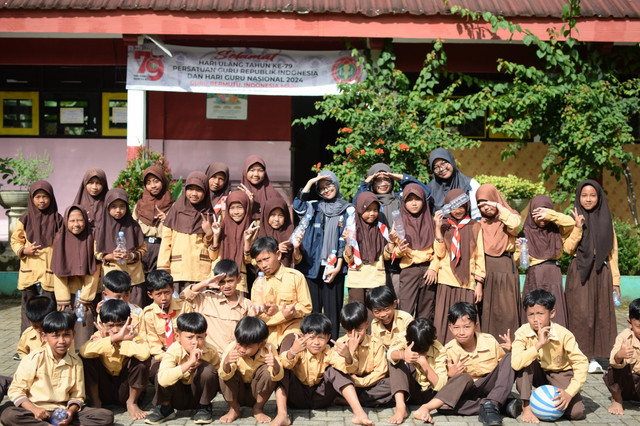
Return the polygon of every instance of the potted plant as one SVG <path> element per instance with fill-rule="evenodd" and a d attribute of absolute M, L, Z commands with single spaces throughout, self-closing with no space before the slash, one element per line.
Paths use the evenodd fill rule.
<path fill-rule="evenodd" d="M 2 179 L 7 184 L 13 185 L 15 188 L 10 190 L 4 189 L 0 191 L 0 205 L 8 209 L 22 208 L 26 208 L 28 203 L 28 188 L 35 181 L 47 178 L 53 170 L 49 155 L 45 152 L 42 156 L 34 155 L 27 158 L 24 157 L 22 150 L 19 150 L 14 157 L 10 157 L 0 158 L 0 174 Z"/>
<path fill-rule="evenodd" d="M 543 182 L 537 182 L 511 175 L 505 176 L 480 175 L 473 177 L 481 184 L 490 184 L 494 185 L 506 200 L 509 205 L 517 211 L 522 212 L 532 198 L 537 195 L 544 194 L 546 191 Z"/>

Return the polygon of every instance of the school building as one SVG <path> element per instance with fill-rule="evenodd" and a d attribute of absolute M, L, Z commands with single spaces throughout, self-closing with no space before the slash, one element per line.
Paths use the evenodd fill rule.
<path fill-rule="evenodd" d="M 393 39 L 399 69 L 417 75 L 435 38 L 445 39 L 449 70 L 486 75 L 495 74 L 497 58 L 535 64 L 534 52 L 506 33 L 492 34 L 489 25 L 468 21 L 449 13 L 454 4 L 471 9 L 505 15 L 542 38 L 548 38 L 547 28 L 561 25 L 563 0 L 521 2 L 514 0 L 438 0 L 264 0 L 260 1 L 202 0 L 167 1 L 163 0 L 5 0 L 0 7 L 0 157 L 13 156 L 20 148 L 25 155 L 48 152 L 55 167 L 51 178 L 61 210 L 71 203 L 86 169 L 99 166 L 105 170 L 111 184 L 137 147 L 148 146 L 165 154 L 176 178 L 196 169 L 204 170 L 211 161 L 225 161 L 230 167 L 233 181 L 238 181 L 245 156 L 257 153 L 265 158 L 271 179 L 288 192 L 301 187 L 311 175 L 311 164 L 330 162 L 330 154 L 323 148 L 335 138 L 337 128 L 328 123 L 309 130 L 290 127 L 293 119 L 313 113 L 323 84 L 315 81 L 298 91 L 298 80 L 315 75 L 327 60 L 334 78 L 345 77 L 345 39 L 380 50 L 384 39 Z M 640 42 L 640 4 L 620 0 L 582 0 L 579 39 L 597 44 L 603 52 Z M 514 173 L 531 179 L 538 176 L 544 145 L 532 143 L 514 162 L 502 163 L 499 155 L 507 142 L 488 134 L 481 119 L 470 135 L 484 140 L 482 148 L 458 153 L 462 171 L 468 175 Z M 233 69 L 248 53 L 258 60 L 276 54 L 295 71 L 275 70 L 269 72 L 281 77 L 267 80 L 268 71 Z M 604 182 L 614 214 L 629 220 L 625 184 L 606 177 Z M 174 82 L 147 88 L 143 85 L 159 81 L 173 72 Z M 0 210 L 0 239 L 6 239 L 6 218 Z M 633 167 L 636 187 L 640 186 L 640 168 Z M 241 72 L 249 73 L 257 84 L 248 85 Z M 184 65 L 199 56 L 196 66 Z M 246 82 L 234 93 L 236 81 Z M 295 51 L 303 51 L 298 60 Z"/>

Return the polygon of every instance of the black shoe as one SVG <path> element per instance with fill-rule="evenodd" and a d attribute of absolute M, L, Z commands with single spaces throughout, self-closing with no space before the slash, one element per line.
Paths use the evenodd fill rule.
<path fill-rule="evenodd" d="M 145 421 L 146 424 L 160 424 L 171 419 L 175 418 L 175 412 L 171 406 L 158 405 L 146 416 Z"/>
<path fill-rule="evenodd" d="M 487 400 L 481 407 L 479 413 L 478 421 L 482 423 L 485 426 L 498 426 L 502 425 L 502 418 L 500 415 L 499 411 L 493 402 Z"/>
<path fill-rule="evenodd" d="M 193 420 L 195 424 L 208 424 L 213 422 L 213 418 L 211 410 L 211 405 L 206 405 L 198 404 L 195 415 L 193 416 Z"/>
<path fill-rule="evenodd" d="M 508 416 L 515 419 L 519 417 L 522 412 L 522 404 L 520 398 L 508 398 L 504 407 L 504 413 Z"/>
<path fill-rule="evenodd" d="M 15 353 L 12 358 L 13 360 L 20 361 L 21 358 L 20 357 L 18 353 Z"/>

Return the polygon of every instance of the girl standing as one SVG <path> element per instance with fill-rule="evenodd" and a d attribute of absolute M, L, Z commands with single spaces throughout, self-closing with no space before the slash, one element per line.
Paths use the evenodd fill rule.
<path fill-rule="evenodd" d="M 20 259 L 20 270 L 18 280 L 18 288 L 22 295 L 22 305 L 21 334 L 30 324 L 24 309 L 27 302 L 33 297 L 39 295 L 39 286 L 42 290 L 42 294 L 55 300 L 54 292 L 53 275 L 51 271 L 51 263 L 54 239 L 57 231 L 63 226 L 63 218 L 58 212 L 57 203 L 50 182 L 40 180 L 30 184 L 27 212 L 17 221 L 15 230 L 11 236 L 11 246 L 13 250 Z"/>
<path fill-rule="evenodd" d="M 169 191 L 169 182 L 161 167 L 157 166 L 149 166 L 143 173 L 143 178 L 144 188 L 142 197 L 137 203 L 133 213 L 133 217 L 139 224 L 145 237 L 145 241 L 147 244 L 147 252 L 142 259 L 145 274 L 146 274 L 156 269 L 158 254 L 160 250 L 163 223 L 166 218 L 166 214 L 174 202 Z"/>
<path fill-rule="evenodd" d="M 483 297 L 483 284 L 486 277 L 482 226 L 477 222 L 469 217 L 470 202 L 451 211 L 450 217 L 445 218 L 441 211 L 436 212 L 435 219 L 436 226 L 435 230 L 436 240 L 434 246 L 437 262 L 433 262 L 429 269 L 437 270 L 438 291 L 436 296 L 435 323 L 438 335 L 438 340 L 444 345 L 454 337 L 448 326 L 448 314 L 450 307 L 459 302 L 480 303 Z M 464 193 L 461 189 L 453 189 L 445 196 L 444 203 L 448 203 Z"/>
<path fill-rule="evenodd" d="M 479 187 L 476 193 L 477 202 L 482 216 L 480 221 L 485 255 L 486 276 L 483 288 L 483 306 L 481 320 L 483 332 L 491 334 L 497 339 L 508 330 L 514 333 L 520 327 L 520 309 L 521 303 L 519 273 L 513 259 L 516 238 L 521 220 L 520 215 L 507 204 L 495 186 L 488 184 L 484 184 Z"/>
<path fill-rule="evenodd" d="M 247 193 L 252 203 L 251 220 L 259 220 L 261 216 L 261 209 L 265 204 L 268 199 L 278 197 L 283 198 L 271 184 L 266 169 L 266 163 L 260 156 L 252 155 L 245 160 L 242 178 L 239 188 Z"/>
<path fill-rule="evenodd" d="M 281 262 L 285 267 L 293 268 L 295 263 L 299 263 L 302 258 L 299 249 L 299 245 L 294 247 L 294 245 L 288 241 L 293 232 L 294 228 L 290 218 L 289 209 L 284 199 L 279 197 L 275 198 L 269 198 L 262 209 L 260 225 L 256 238 L 260 238 L 266 236 L 270 236 L 276 239 L 279 244 L 279 250 L 281 254 Z"/>
<path fill-rule="evenodd" d="M 93 168 L 88 170 L 85 174 L 79 189 L 74 200 L 73 204 L 81 206 L 87 213 L 89 221 L 88 225 L 91 231 L 102 221 L 102 217 L 105 210 L 104 200 L 109 189 L 105 172 L 101 169 L 97 168 Z"/>
<path fill-rule="evenodd" d="M 224 163 L 220 162 L 212 162 L 207 168 L 205 173 L 208 179 L 208 186 L 211 205 L 217 218 L 220 218 L 220 214 L 225 210 L 225 202 L 229 192 L 230 183 L 228 166 Z"/>
<path fill-rule="evenodd" d="M 529 256 L 529 267 L 527 271 L 523 291 L 523 295 L 535 289 L 543 289 L 552 293 L 557 298 L 555 307 L 556 313 L 554 321 L 562 326 L 567 327 L 567 312 L 565 296 L 562 286 L 562 275 L 560 267 L 557 261 L 562 255 L 563 247 L 571 236 L 571 240 L 579 240 L 578 235 L 572 235 L 575 223 L 573 218 L 553 210 L 553 201 L 548 197 L 541 194 L 532 199 L 522 232 L 527 241 Z M 518 246 L 514 258 L 517 263 L 520 257 L 520 251 Z M 522 312 L 520 322 L 524 324 L 527 320 Z"/>
<path fill-rule="evenodd" d="M 336 340 L 339 335 L 339 314 L 343 304 L 344 292 L 344 279 L 347 267 L 343 265 L 343 254 L 345 247 L 345 243 L 342 237 L 346 218 L 346 210 L 351 204 L 342 198 L 337 177 L 330 170 L 322 170 L 318 176 L 310 179 L 298 194 L 293 204 L 294 211 L 301 217 L 310 212 L 312 219 L 303 237 L 302 244 L 304 248 L 303 257 L 297 268 L 306 276 L 312 301 L 313 313 L 325 313 L 332 322 L 332 339 Z M 333 253 L 337 258 L 335 266 L 323 281 L 325 267 Z M 313 187 L 320 200 L 313 200 L 311 191 Z"/>
<path fill-rule="evenodd" d="M 603 190 L 599 183 L 593 180 L 585 180 L 578 185 L 574 205 L 574 215 L 576 222 L 576 240 L 570 240 L 565 246 L 566 252 L 574 256 L 567 273 L 566 290 L 569 329 L 573 332 L 581 350 L 591 361 L 588 371 L 592 372 L 602 368 L 594 357 L 607 357 L 614 343 L 617 332 L 616 321 L 612 296 L 614 290 L 620 297 L 620 273 L 618 267 L 618 257 L 617 240 L 608 204 Z"/>
<path fill-rule="evenodd" d="M 130 211 L 126 192 L 120 188 L 110 189 L 105 198 L 106 212 L 103 216 L 101 223 L 96 226 L 95 233 L 95 259 L 103 263 L 104 275 L 113 270 L 122 270 L 130 276 L 132 286 L 130 296 L 131 303 L 143 308 L 149 304 L 149 300 L 147 296 L 145 286 L 140 284 L 145 283 L 145 276 L 141 260 L 147 251 L 141 227 L 133 218 Z M 117 249 L 116 240 L 120 232 L 124 232 L 126 250 Z"/>

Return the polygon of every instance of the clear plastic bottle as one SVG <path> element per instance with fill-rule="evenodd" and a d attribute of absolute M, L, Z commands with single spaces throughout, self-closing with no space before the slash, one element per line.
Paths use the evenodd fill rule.
<path fill-rule="evenodd" d="M 397 235 L 401 240 L 405 238 L 406 235 L 402 219 L 401 214 L 399 210 L 394 210 L 391 215 L 392 217 L 392 229 L 394 229 Z"/>
<path fill-rule="evenodd" d="M 60 408 L 55 409 L 50 418 L 50 421 L 53 426 L 57 426 L 62 421 L 66 419 L 67 419 L 68 415 L 67 411 L 63 408 L 59 407 Z"/>
<path fill-rule="evenodd" d="M 311 221 L 313 216 L 313 211 L 308 211 L 301 219 L 300 221 L 289 238 L 289 242 L 294 245 L 296 241 L 303 236 Z"/>
<path fill-rule="evenodd" d="M 265 280 L 264 276 L 264 272 L 258 272 L 258 275 L 253 284 L 252 291 L 252 303 L 260 305 L 265 303 L 264 296 L 264 284 Z"/>
<path fill-rule="evenodd" d="M 529 265 L 529 254 L 527 241 L 526 237 L 521 239 L 520 252 L 520 267 L 524 269 L 528 269 Z"/>
<path fill-rule="evenodd" d="M 116 245 L 116 251 L 126 251 L 126 240 L 124 236 L 124 231 L 119 231 L 115 241 Z M 126 263 L 126 259 L 121 259 L 117 261 L 118 264 L 123 265 Z"/>
<path fill-rule="evenodd" d="M 462 206 L 468 203 L 470 199 L 467 193 L 463 193 L 442 207 L 442 212 L 444 216 L 448 216 L 451 212 L 457 208 Z"/>
<path fill-rule="evenodd" d="M 619 306 L 621 305 L 621 301 L 619 296 L 617 292 L 614 289 L 613 294 L 613 298 L 614 304 L 615 306 Z"/>
<path fill-rule="evenodd" d="M 354 206 L 349 206 L 346 210 L 347 216 L 345 225 L 346 237 L 345 241 L 347 245 L 353 246 L 355 245 L 356 235 L 355 210 Z"/>
<path fill-rule="evenodd" d="M 323 281 L 328 282 L 329 282 L 330 275 L 333 271 L 334 270 L 337 263 L 337 252 L 336 250 L 332 250 L 332 252 L 327 259 L 327 263 L 324 270 L 323 275 Z"/>
<path fill-rule="evenodd" d="M 75 302 L 76 303 L 75 312 L 77 322 L 82 322 L 84 321 L 85 313 L 84 307 L 80 301 L 81 294 L 81 290 L 77 290 Z"/>

